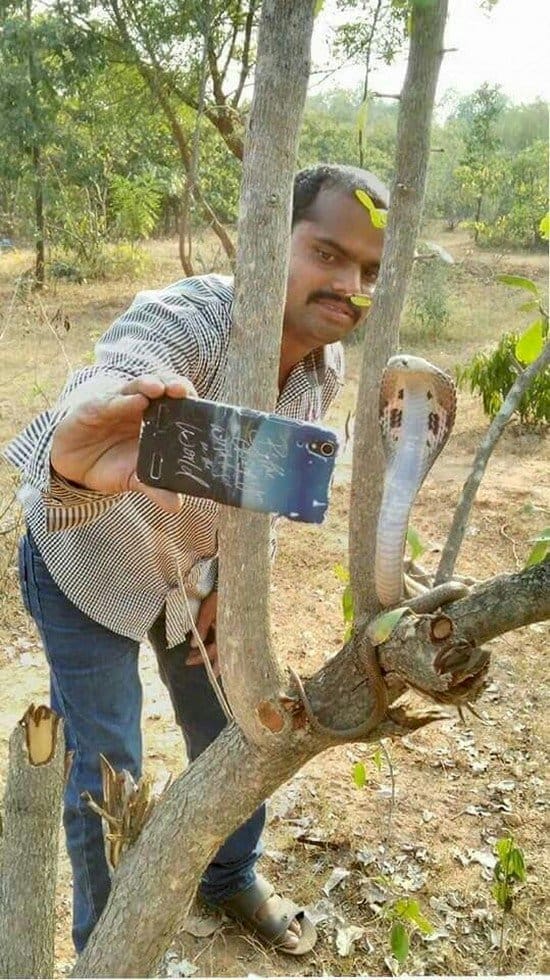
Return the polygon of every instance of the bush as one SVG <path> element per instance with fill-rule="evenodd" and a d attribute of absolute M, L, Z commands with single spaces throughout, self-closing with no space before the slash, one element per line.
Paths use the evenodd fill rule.
<path fill-rule="evenodd" d="M 448 266 L 436 258 L 415 261 L 403 317 L 402 334 L 407 340 L 427 340 L 434 341 L 442 335 L 450 319 L 448 277 Z"/>
<path fill-rule="evenodd" d="M 470 391 L 481 395 L 484 411 L 491 419 L 496 415 L 522 367 L 516 359 L 515 350 L 520 335 L 515 333 L 506 333 L 501 338 L 496 348 L 488 352 L 480 352 L 465 366 L 456 368 L 457 383 L 462 387 L 469 387 Z M 519 402 L 517 413 L 522 424 L 530 426 L 550 423 L 550 371 L 547 369 L 535 378 Z"/>

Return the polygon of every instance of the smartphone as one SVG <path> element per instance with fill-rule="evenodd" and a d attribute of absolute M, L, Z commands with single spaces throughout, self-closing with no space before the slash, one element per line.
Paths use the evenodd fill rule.
<path fill-rule="evenodd" d="M 316 424 L 292 420 L 282 416 L 200 399 L 164 397 L 153 401 L 144 414 L 139 446 L 137 475 L 143 483 L 192 496 L 209 498 L 227 505 L 286 516 L 291 519 L 311 523 L 321 523 L 327 510 L 331 481 L 338 447 L 337 433 Z"/>

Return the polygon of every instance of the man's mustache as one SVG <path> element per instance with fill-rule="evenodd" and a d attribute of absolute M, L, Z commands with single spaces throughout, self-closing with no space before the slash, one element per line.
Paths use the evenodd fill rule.
<path fill-rule="evenodd" d="M 352 315 L 354 322 L 358 320 L 361 315 L 361 310 L 344 297 L 338 294 L 331 293 L 330 291 L 324 291 L 320 290 L 310 295 L 308 299 L 307 303 L 313 303 L 322 300 L 327 300 L 343 307 Z"/>

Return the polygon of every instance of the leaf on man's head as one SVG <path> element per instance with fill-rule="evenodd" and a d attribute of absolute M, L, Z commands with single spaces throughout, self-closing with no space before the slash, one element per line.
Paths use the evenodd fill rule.
<path fill-rule="evenodd" d="M 368 193 L 358 187 L 355 191 L 355 195 L 362 205 L 366 208 L 369 213 L 373 227 L 381 229 L 387 226 L 387 212 L 376 207 Z"/>

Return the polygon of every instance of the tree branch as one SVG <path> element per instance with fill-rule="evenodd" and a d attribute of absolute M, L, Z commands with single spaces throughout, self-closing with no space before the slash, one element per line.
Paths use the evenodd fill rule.
<path fill-rule="evenodd" d="M 377 607 L 374 579 L 374 556 L 377 522 L 381 499 L 385 461 L 379 436 L 378 395 L 380 378 L 387 360 L 397 346 L 399 322 L 411 269 L 422 208 L 429 151 L 431 120 L 437 80 L 442 56 L 443 36 L 448 0 L 436 0 L 433 4 L 414 3 L 407 73 L 400 101 L 396 153 L 396 176 L 391 189 L 392 199 L 388 219 L 387 237 L 376 294 L 366 327 L 368 339 L 365 343 L 358 397 L 354 443 L 349 533 L 350 573 L 355 615 L 372 614 Z"/>
<path fill-rule="evenodd" d="M 434 581 L 436 585 L 449 580 L 452 576 L 457 558 L 465 533 L 469 515 L 490 457 L 509 420 L 515 411 L 522 397 L 534 379 L 550 365 L 550 342 L 547 342 L 539 357 L 520 374 L 510 389 L 500 409 L 492 421 L 475 455 L 471 471 L 463 487 L 462 495 L 455 511 L 450 531 L 442 553 L 438 569 Z"/>
<path fill-rule="evenodd" d="M 123 858 L 106 908 L 74 970 L 75 977 L 111 976 L 116 977 L 151 976 L 156 965 L 186 915 L 200 875 L 220 845 L 264 799 L 322 749 L 352 739 L 312 731 L 298 698 L 279 692 L 276 708 L 291 720 L 264 747 L 250 743 L 235 724 L 229 726 L 171 787 L 158 803 L 140 838 Z M 494 579 L 445 609 L 444 615 L 403 618 L 387 641 L 379 647 L 379 659 L 393 704 L 387 718 L 360 741 L 402 735 L 438 716 L 435 712 L 411 715 L 394 704 L 408 685 L 431 694 L 442 703 L 461 703 L 478 690 L 477 682 L 486 677 L 488 658 L 478 645 L 505 631 L 550 617 L 550 558 L 517 574 Z M 360 725 L 371 710 L 373 694 L 366 678 L 364 653 L 368 624 L 363 622 L 350 642 L 306 683 L 307 696 L 321 722 L 336 729 Z M 449 620 L 452 628 L 446 638 L 434 639 L 434 623 Z M 132 936 L 132 943 L 120 942 L 120 937 Z"/>
<path fill-rule="evenodd" d="M 287 0 L 264 0 L 260 25 L 257 68 L 242 186 L 238 257 L 232 337 L 228 358 L 226 401 L 269 410 L 276 405 L 282 322 L 288 267 L 292 186 L 300 125 L 309 74 L 310 42 L 313 23 L 313 3 L 296 4 Z M 259 703 L 270 701 L 281 686 L 280 667 L 271 652 L 269 605 L 270 588 L 269 523 L 268 516 L 227 509 L 221 516 L 219 542 L 220 566 L 220 600 L 218 626 L 224 687 L 236 719 L 250 738 L 257 740 L 271 737 L 271 732 L 258 719 L 255 710 Z"/>

